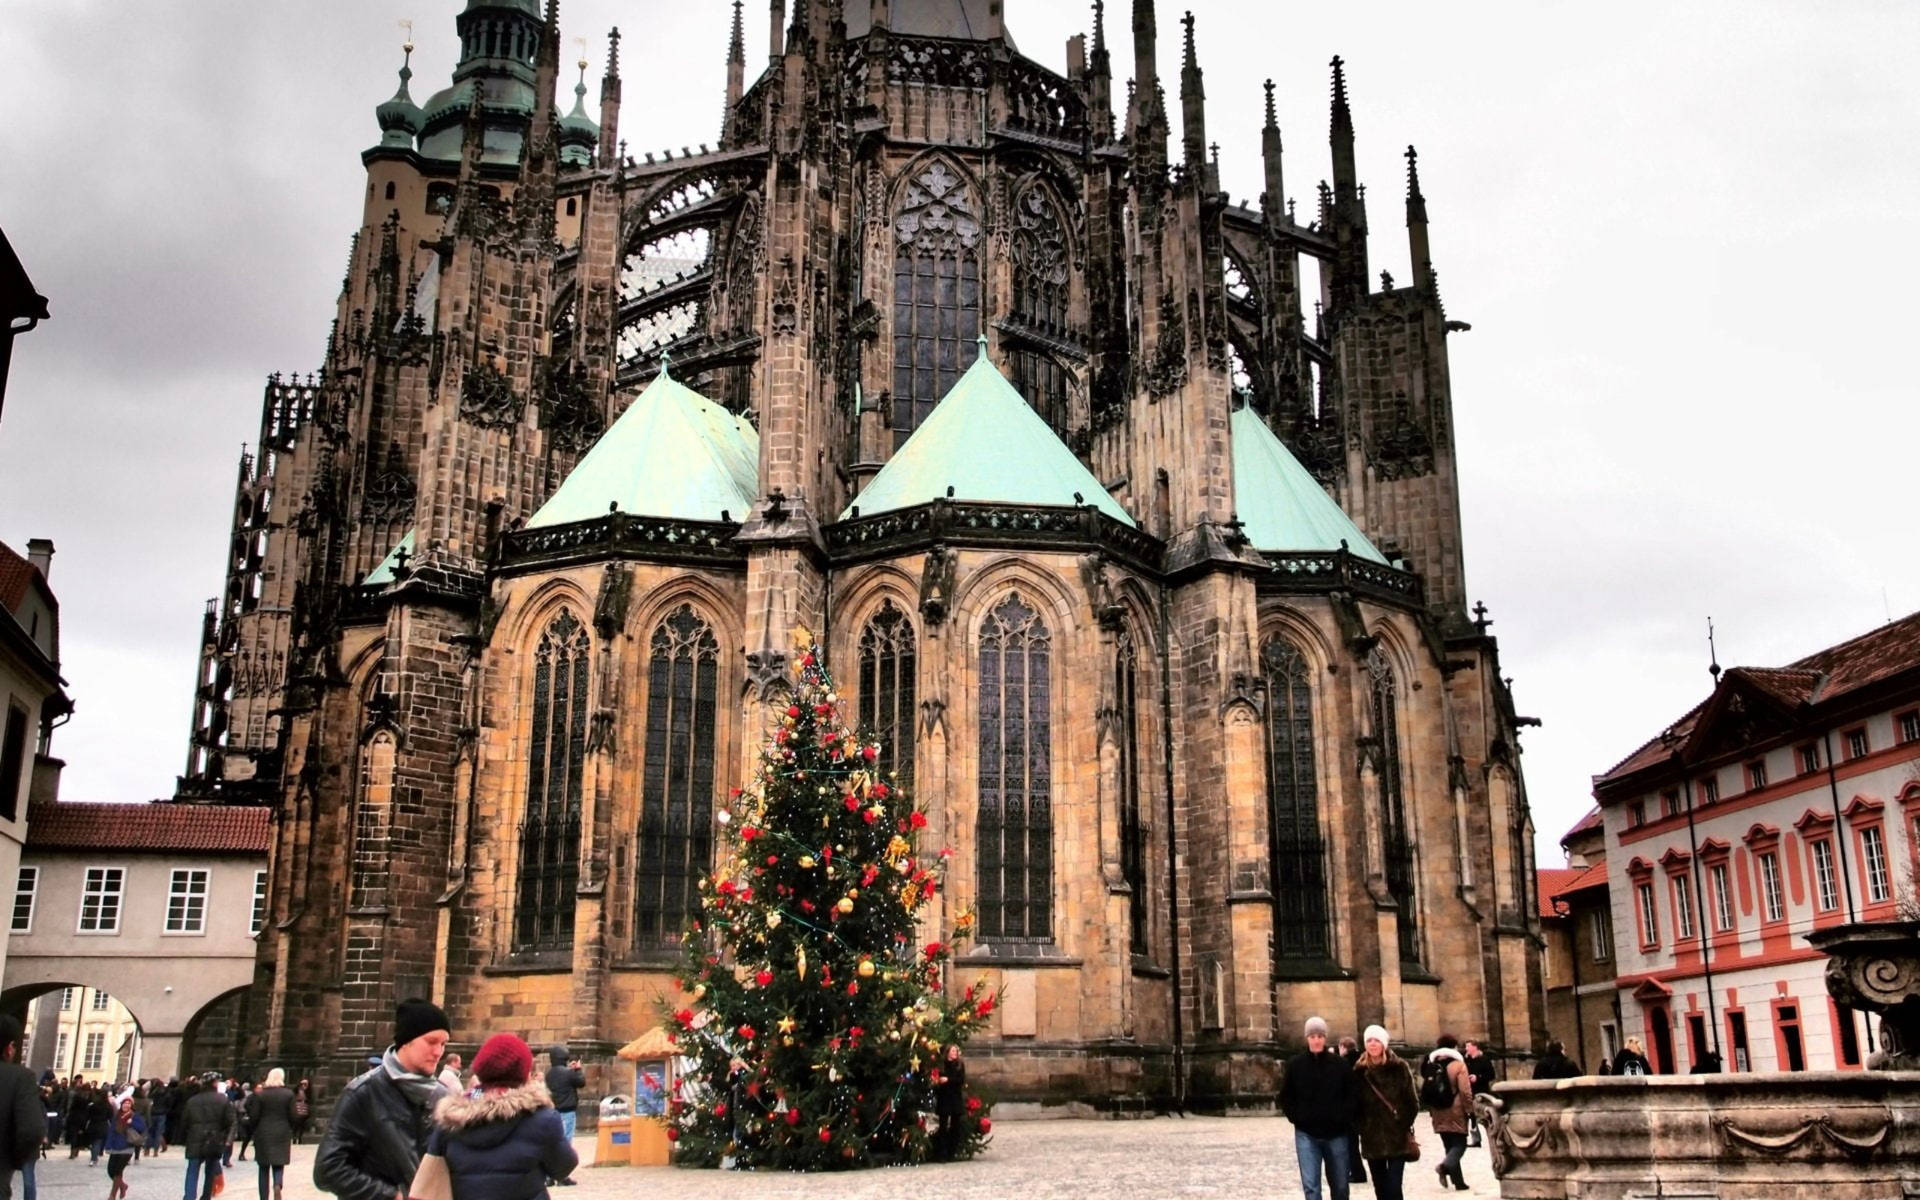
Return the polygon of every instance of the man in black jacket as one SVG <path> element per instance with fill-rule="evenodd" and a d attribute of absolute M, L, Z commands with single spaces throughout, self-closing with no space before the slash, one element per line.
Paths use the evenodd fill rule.
<path fill-rule="evenodd" d="M 427 1144 L 433 1104 L 446 1093 L 434 1074 L 449 1037 L 449 1022 L 443 1010 L 425 1000 L 409 999 L 397 1006 L 395 1039 L 378 1064 L 349 1083 L 341 1095 L 315 1160 L 314 1186 L 345 1200 L 404 1200 Z"/>
<path fill-rule="evenodd" d="M 32 1170 L 46 1134 L 46 1112 L 32 1073 L 18 1062 L 22 1032 L 19 1022 L 10 1016 L 0 1016 L 0 1198 L 10 1197 L 13 1173 L 20 1169 Z"/>
<path fill-rule="evenodd" d="M 1484 1051 L 1483 1045 L 1475 1039 L 1464 1042 L 1464 1056 L 1469 1075 L 1471 1089 L 1474 1096 L 1491 1093 L 1496 1077 L 1494 1061 Z M 1477 1147 L 1482 1143 L 1477 1115 L 1471 1109 L 1468 1116 L 1469 1146 Z"/>
<path fill-rule="evenodd" d="M 200 1200 L 210 1200 L 216 1179 L 222 1174 L 222 1163 L 231 1135 L 234 1119 L 232 1108 L 219 1086 L 218 1076 L 210 1073 L 202 1079 L 198 1087 L 185 1102 L 177 1137 L 186 1157 L 184 1200 L 193 1200 L 198 1187 Z"/>
<path fill-rule="evenodd" d="M 1321 1200 L 1321 1177 L 1324 1170 L 1329 1200 L 1349 1200 L 1349 1147 L 1359 1095 L 1349 1063 L 1327 1045 L 1328 1025 L 1316 1015 L 1305 1022 L 1306 1051 L 1286 1062 L 1280 1097 L 1282 1111 L 1295 1127 L 1295 1145 L 1305 1200 Z"/>
<path fill-rule="evenodd" d="M 568 1047 L 559 1044 L 550 1050 L 550 1066 L 545 1075 L 545 1084 L 552 1098 L 553 1104 L 561 1119 L 565 1133 L 570 1143 L 575 1134 L 579 1099 L 578 1090 L 585 1086 L 586 1080 L 579 1061 L 570 1059 Z M 577 1181 L 567 1178 L 553 1181 L 560 1186 L 571 1186 Z"/>

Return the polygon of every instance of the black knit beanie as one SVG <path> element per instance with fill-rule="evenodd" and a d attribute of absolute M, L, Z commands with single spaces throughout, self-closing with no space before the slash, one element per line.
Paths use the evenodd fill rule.
<path fill-rule="evenodd" d="M 404 1000 L 397 1006 L 395 1033 L 393 1045 L 398 1048 L 419 1037 L 436 1030 L 450 1031 L 450 1023 L 445 1013 L 437 1006 L 423 999 L 413 998 Z"/>

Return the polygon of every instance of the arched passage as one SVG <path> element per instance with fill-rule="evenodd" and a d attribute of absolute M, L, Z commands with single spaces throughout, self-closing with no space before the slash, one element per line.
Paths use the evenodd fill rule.
<path fill-rule="evenodd" d="M 96 984 L 77 980 L 20 985 L 0 993 L 0 1010 L 20 1022 L 23 1032 L 22 1061 L 36 1076 L 49 1069 L 62 1077 L 78 1075 L 95 1080 L 120 1080 L 150 1075 L 144 1023 L 128 1004 L 126 998 Z M 172 1054 L 163 1048 L 163 1066 L 170 1064 Z"/>
<path fill-rule="evenodd" d="M 253 1017 L 250 988 L 242 987 L 225 992 L 207 1003 L 188 1022 L 180 1041 L 178 1073 L 183 1076 L 208 1070 L 233 1072 L 253 1056 L 255 1038 L 262 1027 Z"/>

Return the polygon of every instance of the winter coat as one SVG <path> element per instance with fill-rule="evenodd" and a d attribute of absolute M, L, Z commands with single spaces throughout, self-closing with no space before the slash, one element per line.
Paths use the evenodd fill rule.
<path fill-rule="evenodd" d="M 586 1080 L 582 1069 L 568 1066 L 569 1052 L 565 1046 L 553 1048 L 550 1052 L 551 1066 L 545 1074 L 544 1081 L 554 1108 L 561 1112 L 571 1112 L 577 1109 L 579 1101 L 578 1091 L 585 1086 Z"/>
<path fill-rule="evenodd" d="M 1429 1062 L 1445 1060 L 1448 1078 L 1454 1089 L 1453 1102 L 1445 1107 L 1427 1109 L 1435 1133 L 1465 1134 L 1468 1130 L 1468 1119 L 1472 1102 L 1471 1076 L 1463 1059 L 1457 1051 L 1441 1047 L 1429 1055 Z"/>
<path fill-rule="evenodd" d="M 579 1163 L 545 1084 L 535 1081 L 513 1089 L 443 1097 L 435 1107 L 427 1151 L 446 1158 L 454 1200 L 536 1200 L 547 1195 L 546 1180 L 567 1178 Z"/>
<path fill-rule="evenodd" d="M 127 1122 L 123 1123 L 116 1119 L 111 1124 L 105 1139 L 104 1149 L 110 1154 L 117 1153 L 131 1153 L 134 1147 L 128 1134 L 136 1133 L 144 1137 L 148 1129 L 147 1121 L 136 1113 Z"/>
<path fill-rule="evenodd" d="M 1532 1076 L 1534 1080 L 1550 1080 L 1579 1077 L 1583 1073 L 1578 1064 L 1564 1054 L 1549 1054 L 1543 1056 L 1536 1065 Z"/>
<path fill-rule="evenodd" d="M 965 1088 L 966 1070 L 964 1058 L 957 1060 L 947 1060 L 943 1058 L 937 1068 L 941 1078 L 934 1088 L 936 1114 L 943 1119 L 956 1119 L 963 1115 L 965 1108 Z"/>
<path fill-rule="evenodd" d="M 15 1062 L 0 1062 L 0 1179 L 10 1179 L 12 1171 L 36 1161 L 46 1132 L 46 1112 L 31 1071 Z"/>
<path fill-rule="evenodd" d="M 314 1164 L 314 1186 L 343 1200 L 391 1200 L 411 1184 L 426 1146 L 431 1123 L 428 1106 L 416 1105 L 382 1065 L 376 1065 L 349 1083 L 338 1100 Z"/>
<path fill-rule="evenodd" d="M 252 1133 L 255 1157 L 259 1164 L 267 1166 L 284 1166 L 288 1164 L 294 1135 L 293 1092 L 286 1086 L 259 1088 L 247 1101 L 247 1121 Z"/>
<path fill-rule="evenodd" d="M 1412 1068 L 1401 1058 L 1390 1054 L 1384 1062 L 1373 1064 L 1363 1057 L 1354 1064 L 1353 1071 L 1359 1102 L 1355 1128 L 1363 1158 L 1381 1160 L 1404 1157 L 1415 1119 L 1420 1109 Z"/>
<path fill-rule="evenodd" d="M 68 1145 L 78 1147 L 87 1145 L 87 1113 L 91 1100 L 90 1094 L 77 1088 L 71 1092 L 64 1116 L 64 1129 Z"/>
<path fill-rule="evenodd" d="M 1490 1093 L 1496 1078 L 1496 1071 L 1494 1060 L 1483 1052 L 1476 1057 L 1465 1060 L 1470 1079 L 1472 1094 L 1477 1095 Z"/>
<path fill-rule="evenodd" d="M 190 1097 L 184 1106 L 183 1123 L 173 1140 L 184 1148 L 188 1158 L 222 1158 L 231 1135 L 232 1111 L 222 1092 L 209 1088 Z"/>
<path fill-rule="evenodd" d="M 86 1111 L 86 1134 L 89 1142 L 97 1142 L 104 1139 L 113 1120 L 114 1108 L 103 1091 L 94 1093 L 88 1104 Z"/>
<path fill-rule="evenodd" d="M 1282 1112 L 1298 1130 L 1316 1138 L 1344 1137 L 1352 1133 L 1358 1098 L 1352 1069 L 1338 1052 L 1324 1050 L 1318 1054 L 1306 1052 L 1295 1055 L 1286 1063 L 1280 1095 Z"/>
<path fill-rule="evenodd" d="M 1616 1055 L 1613 1064 L 1613 1075 L 1652 1075 L 1651 1063 L 1645 1055 L 1623 1047 Z"/>

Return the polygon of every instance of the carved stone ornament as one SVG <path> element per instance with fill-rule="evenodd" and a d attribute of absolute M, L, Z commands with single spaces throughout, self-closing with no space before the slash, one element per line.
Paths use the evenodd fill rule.
<path fill-rule="evenodd" d="M 922 570 L 920 594 L 920 610 L 928 627 L 942 625 L 948 613 L 957 573 L 957 559 L 943 544 L 936 543 L 928 550 Z"/>
<path fill-rule="evenodd" d="M 1148 391 L 1156 396 L 1170 394 L 1179 388 L 1187 378 L 1186 336 L 1180 301 L 1170 291 L 1161 295 L 1159 308 L 1160 326 L 1153 358 L 1146 371 L 1145 381 Z"/>
<path fill-rule="evenodd" d="M 541 404 L 541 421 L 556 449 L 572 453 L 584 451 L 593 444 L 604 430 L 605 423 L 599 408 L 591 399 L 586 373 L 578 363 L 559 363 L 551 368 Z"/>
<path fill-rule="evenodd" d="M 1108 631 L 1117 631 L 1122 627 L 1125 609 L 1120 600 L 1120 582 L 1118 568 L 1103 555 L 1090 554 L 1079 557 L 1079 565 L 1091 608 L 1100 627 Z"/>
<path fill-rule="evenodd" d="M 1856 923 L 1811 931 L 1806 939 L 1829 956 L 1825 977 L 1830 996 L 1847 1006 L 1881 1014 L 1880 1045 L 1868 1064 L 1878 1070 L 1920 1070 L 1920 921 L 1889 921 Z"/>
<path fill-rule="evenodd" d="M 483 428 L 505 428 L 520 422 L 524 407 L 524 400 L 515 393 L 505 374 L 489 363 L 481 362 L 469 366 L 463 377 L 459 413 L 462 419 Z"/>
<path fill-rule="evenodd" d="M 798 318 L 798 299 L 793 258 L 789 255 L 783 258 L 773 297 L 770 326 L 775 335 L 790 336 L 797 332 Z"/>
<path fill-rule="evenodd" d="M 779 692 L 789 688 L 789 661 L 786 652 L 764 646 L 760 651 L 748 652 L 747 659 L 746 693 L 765 703 Z"/>
<path fill-rule="evenodd" d="M 951 255 L 973 251 L 983 233 L 976 200 L 967 185 L 943 163 L 934 162 L 922 169 L 905 190 L 902 205 L 893 225 L 898 245 Z"/>

